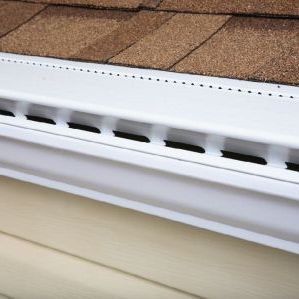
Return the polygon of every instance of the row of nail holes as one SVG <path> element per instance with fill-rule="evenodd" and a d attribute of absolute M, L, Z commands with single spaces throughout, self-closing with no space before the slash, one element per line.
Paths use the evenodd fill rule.
<path fill-rule="evenodd" d="M 222 150 L 222 157 L 241 161 L 264 165 L 267 165 L 267 162 L 264 158 L 260 157 Z M 205 153 L 205 149 L 203 147 L 195 145 L 169 140 L 164 140 L 166 148 L 167 147 L 199 153 Z M 134 141 L 141 142 L 149 143 L 150 141 L 149 137 L 144 136 L 115 130 L 114 132 L 115 137 L 122 138 Z M 72 122 L 68 122 L 69 129 L 75 129 L 89 132 L 99 134 L 101 133 L 100 129 L 95 127 Z M 27 120 L 32 121 L 44 123 L 52 125 L 56 125 L 56 123 L 53 119 L 32 115 L 26 115 Z M 299 164 L 289 162 L 285 162 L 287 169 L 299 172 Z M 14 113 L 10 111 L 0 109 L 0 115 L 15 117 Z"/>
<path fill-rule="evenodd" d="M 137 79 L 155 80 L 159 82 L 159 81 L 167 83 L 175 83 L 173 84 L 179 83 L 185 85 L 190 84 L 188 85 L 210 88 L 215 88 L 221 90 L 236 91 L 241 92 L 245 92 L 249 94 L 254 94 L 272 96 L 274 95 L 271 93 L 256 92 L 256 91 L 238 89 L 230 88 L 226 88 L 219 86 L 207 85 L 195 83 L 191 82 L 171 80 L 155 78 L 140 76 L 123 74 L 122 76 Z M 62 69 L 74 71 L 77 71 L 91 73 L 106 75 L 115 76 L 121 76 L 121 74 L 119 73 L 106 72 L 102 71 L 93 70 L 82 68 L 71 67 L 61 66 L 46 64 L 39 63 L 27 61 L 26 62 L 21 60 L 14 60 L 1 58 L 1 61 L 4 62 L 16 63 L 25 64 L 42 67 Z M 277 96 L 281 98 L 285 97 L 287 98 L 294 99 L 294 96 L 285 96 L 281 94 Z"/>

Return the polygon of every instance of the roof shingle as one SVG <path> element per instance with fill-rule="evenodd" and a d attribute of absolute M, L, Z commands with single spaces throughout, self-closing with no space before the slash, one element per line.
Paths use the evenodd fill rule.
<path fill-rule="evenodd" d="M 51 4 L 60 4 L 73 6 L 73 5 L 77 6 L 86 7 L 111 8 L 136 9 L 140 7 L 149 7 L 153 8 L 157 6 L 158 5 L 160 1 L 158 0 L 23 0 L 21 1 L 28 2 L 42 3 Z"/>
<path fill-rule="evenodd" d="M 299 69 L 299 43 L 297 39 L 297 44 L 294 45 L 290 51 L 285 51 L 281 56 L 276 59 L 272 59 L 272 60 L 262 67 L 254 74 L 253 73 L 252 79 L 260 81 L 286 82 L 290 84 L 298 85 Z"/>
<path fill-rule="evenodd" d="M 225 0 L 227 1 L 219 0 L 20 0 L 26 2 L 54 4 L 73 5 L 84 7 L 112 8 L 123 9 L 133 9 L 135 10 L 141 8 L 157 8 L 163 10 L 182 12 L 201 13 L 226 14 L 248 14 L 271 15 L 280 15 L 299 16 L 299 4 L 298 0 Z"/>
<path fill-rule="evenodd" d="M 299 22 L 295 20 L 282 19 L 239 17 L 233 17 L 221 30 L 203 45 L 179 63 L 173 69 L 174 71 L 209 75 L 213 75 L 217 74 L 218 76 L 248 79 L 252 78 L 256 72 L 263 66 L 280 57 L 286 49 L 294 48 L 298 43 Z"/>
<path fill-rule="evenodd" d="M 0 37 L 8 33 L 27 21 L 43 9 L 46 5 L 39 4 L 25 3 L 14 1 L 0 1 Z"/>
<path fill-rule="evenodd" d="M 192 14 L 177 14 L 153 33 L 148 35 L 132 46 L 110 60 L 110 62 L 128 65 L 166 69 L 170 67 L 185 56 L 211 36 L 216 31 L 229 19 L 229 16 L 200 15 Z"/>
<path fill-rule="evenodd" d="M 135 15 L 127 21 L 122 23 L 117 29 L 99 39 L 93 44 L 90 45 L 83 49 L 74 56 L 74 58 L 89 60 L 106 61 L 110 58 L 116 55 L 133 44 L 146 35 L 157 29 L 167 20 L 172 17 L 173 13 L 161 12 L 160 13 L 145 11 L 141 11 Z"/>
<path fill-rule="evenodd" d="M 70 58 L 82 49 L 93 43 L 105 35 L 111 32 L 118 27 L 120 22 L 131 17 L 131 13 L 126 12 L 94 10 L 77 8 L 61 7 L 49 7 L 36 17 L 0 40 L 0 51 L 24 53 L 32 55 L 60 57 L 63 58 Z"/>
<path fill-rule="evenodd" d="M 202 13 L 233 14 L 259 14 L 282 15 L 299 15 L 299 0 L 225 0 L 227 1 L 219 0 L 165 0 L 161 2 L 159 9 L 179 11 L 184 12 Z"/>

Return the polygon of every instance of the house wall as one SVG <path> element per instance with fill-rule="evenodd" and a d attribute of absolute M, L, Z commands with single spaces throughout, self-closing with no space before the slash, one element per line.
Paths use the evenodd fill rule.
<path fill-rule="evenodd" d="M 2 177 L 0 177 L 0 294 L 15 298 L 178 298 L 245 299 L 249 298 L 294 299 L 299 298 L 299 256 L 267 247 L 133 211 L 98 202 L 93 200 Z"/>

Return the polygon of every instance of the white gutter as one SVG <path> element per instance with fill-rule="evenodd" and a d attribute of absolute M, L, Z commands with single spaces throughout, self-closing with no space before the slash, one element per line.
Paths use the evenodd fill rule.
<path fill-rule="evenodd" d="M 299 163 L 299 107 L 298 88 L 292 87 L 146 70 L 7 54 L 0 53 L 0 124 L 0 174 L 140 211 L 292 252 L 299 253 L 299 172 L 287 169 L 285 162 L 290 162 L 295 169 Z M 262 165 L 221 157 L 221 150 L 260 157 L 255 159 L 268 165 Z M 185 144 L 198 146 L 205 154 L 165 146 L 164 140 L 180 143 L 167 145 L 189 147 Z M 116 137 L 113 131 L 138 135 L 123 135 L 123 137 L 149 140 L 149 143 Z M 68 123 L 80 125 L 81 130 L 69 128 Z M 90 126 L 84 129 L 100 130 L 101 133 L 84 131 L 82 125 Z M 49 120 L 56 124 L 44 123 Z"/>

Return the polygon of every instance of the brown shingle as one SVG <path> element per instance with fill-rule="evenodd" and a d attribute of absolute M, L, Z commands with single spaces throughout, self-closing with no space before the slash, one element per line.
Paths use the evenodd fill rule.
<path fill-rule="evenodd" d="M 131 17 L 131 13 L 114 11 L 102 11 L 77 8 L 57 7 L 50 7 L 45 10 L 36 17 L 30 21 L 0 40 L 0 51 L 23 53 L 34 55 L 59 57 L 64 58 L 69 58 L 82 49 L 94 42 L 98 39 L 116 29 L 121 21 L 126 20 Z"/>
<path fill-rule="evenodd" d="M 114 63 L 127 64 L 145 67 L 158 68 L 166 69 L 170 67 L 179 60 L 199 45 L 208 38 L 226 22 L 229 17 L 225 16 L 198 15 L 186 14 L 177 14 L 158 29 L 112 59 L 110 61 Z"/>
<path fill-rule="evenodd" d="M 290 51 L 286 51 L 282 56 L 269 62 L 265 65 L 252 76 L 252 79 L 263 81 L 268 81 L 284 83 L 289 84 L 295 84 L 295 85 L 299 83 L 299 42 L 297 41 L 294 46 Z"/>
<path fill-rule="evenodd" d="M 281 55 L 298 37 L 299 21 L 283 19 L 234 17 L 215 35 L 203 45 L 175 66 L 173 70 L 181 72 L 185 72 L 228 77 L 234 77 L 246 79 L 252 77 L 254 73 L 267 63 L 273 61 Z"/>
<path fill-rule="evenodd" d="M 149 0 L 21 0 L 24 1 L 40 3 L 57 4 L 72 5 L 76 5 L 84 7 L 94 7 L 113 8 L 124 8 L 128 9 L 131 8 L 135 9 L 144 4 L 146 4 L 147 3 L 143 1 L 149 1 Z M 150 1 L 148 5 L 153 6 L 155 0 L 150 0 Z"/>
<path fill-rule="evenodd" d="M 140 6 L 145 7 L 151 8 L 155 8 L 160 4 L 161 0 L 143 0 L 143 1 Z"/>
<path fill-rule="evenodd" d="M 2 36 L 29 20 L 33 16 L 42 10 L 45 6 L 41 4 L 24 3 L 20 2 L 12 1 L 0 1 L 0 36 Z"/>
<path fill-rule="evenodd" d="M 164 0 L 159 7 L 160 9 L 180 11 L 190 12 L 205 13 L 236 13 L 255 14 L 253 13 L 262 14 L 287 15 L 299 15 L 299 0 Z"/>
<path fill-rule="evenodd" d="M 144 11 L 138 13 L 129 20 L 125 22 L 119 27 L 115 30 L 109 34 L 98 40 L 93 44 L 83 49 L 73 57 L 76 58 L 90 60 L 105 61 L 110 58 L 117 54 L 131 45 L 147 34 L 151 32 L 159 27 L 173 15 L 172 13 L 160 12 L 148 12 Z"/>

